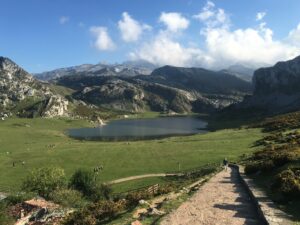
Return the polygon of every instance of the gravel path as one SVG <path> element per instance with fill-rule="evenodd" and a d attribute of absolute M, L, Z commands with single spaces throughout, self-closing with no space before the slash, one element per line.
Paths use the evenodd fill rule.
<path fill-rule="evenodd" d="M 239 182 L 238 173 L 235 169 L 228 168 L 228 171 L 223 171 L 217 174 L 201 187 L 197 193 L 195 193 L 191 199 L 184 203 L 175 211 L 167 216 L 161 223 L 163 225 L 234 225 L 250 224 L 248 225 L 260 224 L 256 211 L 244 186 Z"/>
<path fill-rule="evenodd" d="M 172 174 L 161 173 L 157 174 L 148 174 L 133 176 L 128 177 L 115 180 L 107 182 L 107 184 L 116 184 L 128 181 L 140 179 L 152 177 L 161 177 L 172 176 L 181 175 L 179 174 Z"/>

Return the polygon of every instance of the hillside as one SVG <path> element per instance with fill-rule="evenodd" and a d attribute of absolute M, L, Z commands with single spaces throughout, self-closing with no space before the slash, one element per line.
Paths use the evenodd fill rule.
<path fill-rule="evenodd" d="M 288 61 L 275 63 L 275 65 L 271 67 L 261 68 L 255 71 L 253 78 L 253 87 L 254 85 L 253 95 L 245 98 L 243 102 L 233 107 L 234 110 L 248 110 L 258 112 L 262 112 L 265 114 L 277 114 L 286 112 L 295 111 L 300 109 L 300 55 L 294 59 Z"/>
<path fill-rule="evenodd" d="M 151 111 L 185 113 L 188 112 L 212 112 L 242 100 L 243 96 L 251 91 L 251 85 L 248 83 L 233 76 L 197 68 L 179 68 L 166 66 L 155 70 L 148 76 L 137 76 L 133 77 L 115 76 L 88 76 L 90 75 L 65 76 L 60 78 L 55 81 L 56 84 L 77 90 L 72 96 L 75 99 L 99 106 L 118 110 L 136 112 Z"/>
<path fill-rule="evenodd" d="M 5 114 L 14 113 L 20 116 L 29 117 L 42 116 L 47 117 L 62 116 L 67 115 L 68 107 L 69 102 L 62 96 L 58 94 L 46 85 L 38 81 L 32 77 L 29 73 L 24 70 L 11 60 L 4 57 L 0 57 L 0 107 L 1 111 Z"/>
<path fill-rule="evenodd" d="M 189 68 L 169 66 L 164 66 L 153 71 L 150 76 L 143 78 L 143 79 L 158 83 L 159 83 L 186 90 L 195 91 L 205 94 L 215 94 L 219 95 L 223 94 L 227 95 L 234 94 L 242 94 L 246 92 L 251 92 L 251 87 L 250 83 L 249 83 L 229 74 L 221 72 L 217 72 L 204 69 L 200 68 Z"/>
<path fill-rule="evenodd" d="M 221 72 L 230 74 L 235 76 L 239 78 L 248 82 L 251 82 L 255 69 L 245 66 L 241 64 L 236 64 L 234 65 L 228 67 L 228 68 L 221 70 Z"/>

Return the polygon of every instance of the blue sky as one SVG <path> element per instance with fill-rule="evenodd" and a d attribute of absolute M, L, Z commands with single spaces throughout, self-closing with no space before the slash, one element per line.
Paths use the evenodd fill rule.
<path fill-rule="evenodd" d="M 1 11 L 0 16 L 0 54 L 10 58 L 30 72 L 39 72 L 67 66 L 104 61 L 109 63 L 131 60 L 146 60 L 158 65 L 170 64 L 180 66 L 200 66 L 210 68 L 220 68 L 237 63 L 242 63 L 247 65 L 272 64 L 279 60 L 285 60 L 300 54 L 300 0 L 253 0 L 249 1 L 233 0 L 215 0 L 211 1 L 195 0 L 90 0 L 0 0 Z"/>

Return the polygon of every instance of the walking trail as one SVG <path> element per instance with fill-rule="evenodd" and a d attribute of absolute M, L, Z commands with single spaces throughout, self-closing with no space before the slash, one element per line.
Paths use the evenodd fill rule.
<path fill-rule="evenodd" d="M 254 206 L 247 191 L 239 179 L 237 170 L 228 167 L 228 170 L 220 172 L 212 178 L 206 183 L 195 193 L 191 199 L 184 203 L 176 210 L 167 216 L 161 223 L 163 225 L 234 225 L 250 224 L 248 225 L 262 224 L 259 219 Z"/>
<path fill-rule="evenodd" d="M 152 177 L 161 177 L 172 176 L 179 175 L 181 174 L 177 174 L 173 173 L 173 174 L 160 173 L 158 174 L 147 174 L 135 176 L 132 176 L 128 177 L 115 180 L 108 182 L 106 183 L 111 184 L 116 184 L 128 181 L 140 179 Z"/>

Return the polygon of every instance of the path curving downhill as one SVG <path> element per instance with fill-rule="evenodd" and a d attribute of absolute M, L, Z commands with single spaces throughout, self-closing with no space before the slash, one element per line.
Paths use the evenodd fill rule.
<path fill-rule="evenodd" d="M 165 217 L 161 223 L 163 225 L 245 225 L 243 224 L 252 225 L 257 225 L 264 224 L 260 221 L 254 206 L 246 189 L 240 181 L 237 170 L 229 167 L 227 171 L 223 171 L 215 175 L 196 192 L 191 199 L 184 203 L 175 211 Z"/>

